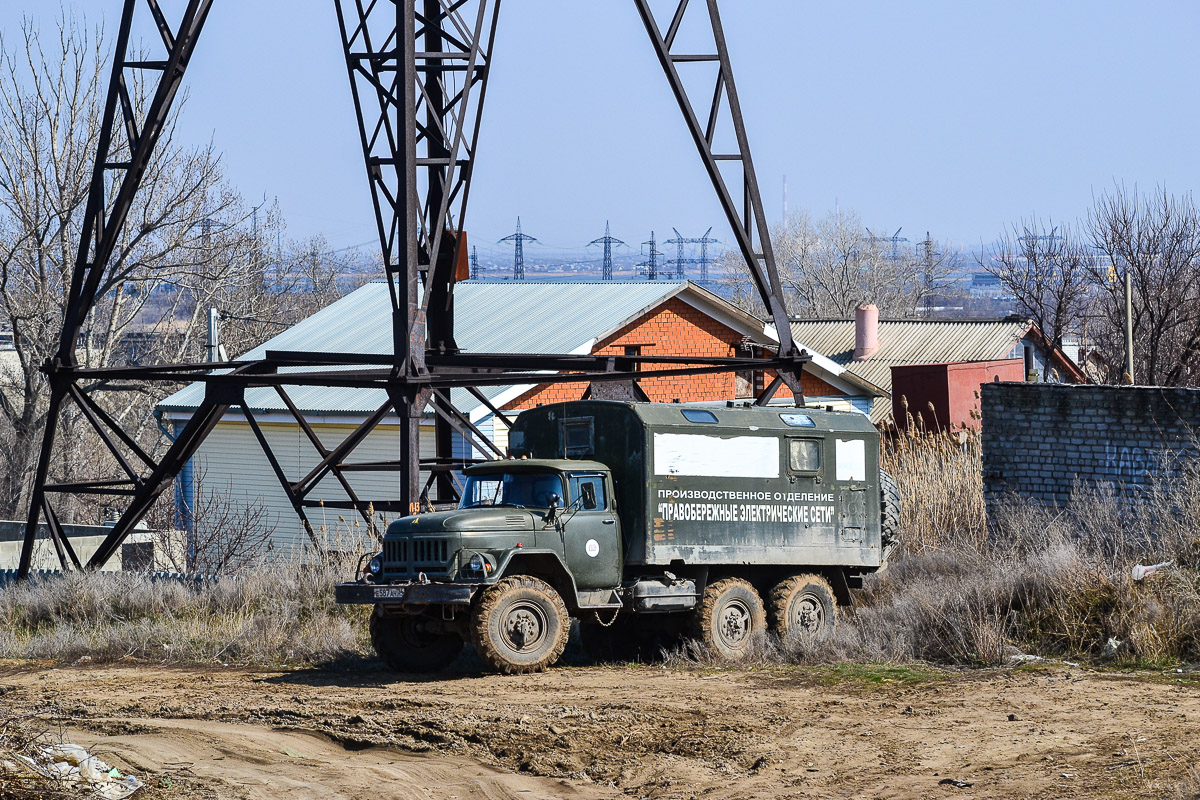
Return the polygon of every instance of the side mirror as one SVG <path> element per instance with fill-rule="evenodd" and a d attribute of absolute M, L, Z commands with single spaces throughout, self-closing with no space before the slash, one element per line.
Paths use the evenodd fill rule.
<path fill-rule="evenodd" d="M 597 502 L 594 483 L 583 483 L 581 486 L 582 504 L 584 509 L 589 510 L 593 510 L 597 508 Z"/>

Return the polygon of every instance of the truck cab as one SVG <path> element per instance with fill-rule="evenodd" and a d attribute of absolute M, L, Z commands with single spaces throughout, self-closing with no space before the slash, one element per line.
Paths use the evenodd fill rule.
<path fill-rule="evenodd" d="M 434 671 L 454 659 L 469 639 L 487 664 L 502 672 L 529 672 L 553 664 L 564 648 L 572 617 L 579 619 L 588 649 L 603 655 L 655 632 L 690 633 L 719 655 L 736 659 L 770 625 L 778 635 L 826 636 L 863 575 L 883 567 L 896 538 L 900 498 L 878 463 L 878 434 L 865 417 L 851 413 L 736 406 L 717 408 L 591 400 L 545 406 L 520 414 L 509 436 L 510 458 L 467 466 L 458 508 L 400 518 L 388 526 L 380 553 L 365 561 L 355 581 L 336 586 L 338 602 L 374 604 L 370 630 L 375 648 L 390 667 L 403 671 Z"/>

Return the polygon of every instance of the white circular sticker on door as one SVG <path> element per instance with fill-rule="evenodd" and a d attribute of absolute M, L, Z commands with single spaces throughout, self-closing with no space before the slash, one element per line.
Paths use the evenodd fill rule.
<path fill-rule="evenodd" d="M 596 557 L 600 550 L 598 542 L 593 539 L 589 539 L 585 545 L 585 551 L 589 557 Z"/>

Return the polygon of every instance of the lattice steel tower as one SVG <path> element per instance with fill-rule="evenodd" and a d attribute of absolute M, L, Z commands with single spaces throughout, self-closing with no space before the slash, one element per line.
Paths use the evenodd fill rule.
<path fill-rule="evenodd" d="M 455 447 L 454 432 L 474 451 L 502 459 L 504 453 L 453 399 L 452 390 L 487 408 L 502 426 L 513 422 L 483 391 L 487 387 L 583 382 L 605 384 L 751 369 L 775 371 L 776 376 L 754 402 L 764 406 L 784 384 L 802 406 L 801 372 L 810 359 L 793 341 L 717 1 L 672 0 L 673 9 L 658 18 L 648 0 L 632 0 L 756 288 L 779 333 L 779 355 L 775 358 L 464 352 L 454 339 L 454 286 L 466 264 L 466 211 L 492 57 L 499 0 L 333 0 L 379 239 L 390 306 L 391 342 L 381 353 L 267 349 L 261 357 L 229 362 L 169 363 L 93 369 L 79 362 L 79 339 L 120 268 L 112 258 L 173 107 L 214 0 L 134 0 L 110 0 L 123 7 L 110 64 L 111 71 L 76 258 L 66 293 L 66 310 L 57 351 L 42 367 L 49 388 L 45 430 L 32 487 L 18 574 L 28 576 L 38 538 L 48 536 L 63 568 L 98 568 L 108 561 L 158 499 L 168 492 L 221 420 L 244 417 L 317 554 L 328 546 L 307 515 L 315 509 L 357 511 L 373 532 L 379 513 L 410 514 L 457 503 L 456 476 L 470 460 Z M 106 409 L 106 392 L 124 389 L 163 392 L 192 383 L 203 384 L 203 400 L 162 453 L 140 445 L 137 429 Z M 297 386 L 362 389 L 381 404 L 339 442 L 314 432 L 291 396 Z M 296 422 L 315 462 L 303 475 L 289 470 L 258 423 L 258 401 L 247 394 L 275 396 Z M 51 479 L 51 465 L 76 443 L 55 438 L 74 430 L 74 419 L 83 420 L 113 455 L 114 470 L 65 483 Z M 69 496 L 117 505 L 119 517 L 85 564 L 73 549 L 61 520 Z M 360 445 L 387 418 L 399 432 L 398 458 L 377 462 L 354 457 Z M 394 472 L 397 479 L 385 496 L 361 496 L 349 478 L 361 471 Z M 712 89 L 692 96 L 679 71 L 701 61 L 717 68 Z M 430 410 L 436 415 L 433 454 L 422 453 L 421 437 Z M 517 277 L 523 277 L 523 243 L 519 227 L 514 239 Z M 734 134 L 718 148 L 712 136 L 718 126 Z M 158 31 L 143 43 L 130 41 L 133 30 Z M 656 278 L 658 250 L 652 245 L 648 265 Z M 338 484 L 341 498 L 320 487 Z M 144 96 L 128 88 L 144 80 Z"/>
<path fill-rule="evenodd" d="M 524 280 L 525 276 L 524 271 L 524 266 L 523 245 L 525 241 L 538 242 L 536 238 L 522 233 L 520 219 L 518 216 L 515 233 L 498 241 L 498 243 L 514 242 L 514 251 L 513 276 L 514 280 Z"/>
<path fill-rule="evenodd" d="M 603 244 L 604 249 L 603 254 L 602 280 L 610 282 L 613 278 L 612 244 L 622 246 L 626 245 L 623 241 L 611 236 L 609 223 L 606 219 L 606 227 L 604 236 L 594 240 L 588 244 L 589 247 L 594 245 Z"/>
<path fill-rule="evenodd" d="M 665 254 L 657 250 L 655 234 L 653 230 L 649 241 L 641 243 L 649 246 L 648 256 L 646 261 L 637 265 L 639 267 L 646 268 L 647 280 L 654 281 L 658 279 L 658 274 L 657 261 L 658 257 Z"/>
<path fill-rule="evenodd" d="M 708 269 L 711 262 L 708 252 L 708 245 L 720 241 L 708 235 L 713 231 L 711 226 L 702 237 L 684 238 L 677 229 L 673 228 L 677 238 L 665 241 L 669 244 L 677 244 L 677 259 L 667 263 L 674 265 L 674 276 L 679 279 L 684 279 L 684 266 L 688 264 L 698 264 L 700 268 L 700 281 L 708 281 Z M 684 258 L 684 244 L 699 244 L 701 248 L 701 254 L 699 258 Z"/>

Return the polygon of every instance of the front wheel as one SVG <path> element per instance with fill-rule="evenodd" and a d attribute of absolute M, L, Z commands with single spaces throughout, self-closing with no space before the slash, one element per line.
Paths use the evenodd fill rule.
<path fill-rule="evenodd" d="M 414 673 L 426 673 L 439 671 L 452 663 L 462 650 L 464 642 L 460 634 L 444 631 L 439 622 L 422 615 L 382 616 L 373 612 L 369 624 L 370 638 L 374 649 L 389 669 L 399 672 Z"/>
<path fill-rule="evenodd" d="M 711 653 L 730 661 L 739 660 L 747 654 L 754 639 L 760 636 L 766 630 L 766 616 L 761 598 L 749 582 L 735 578 L 727 578 L 707 585 L 700 602 L 693 613 L 693 633 Z"/>
<path fill-rule="evenodd" d="M 556 662 L 566 646 L 570 629 L 569 613 L 560 595 L 547 583 L 537 578 L 519 575 L 503 579 L 482 592 L 479 602 L 472 615 L 472 638 L 477 653 L 492 668 L 507 675 L 540 671 Z"/>

